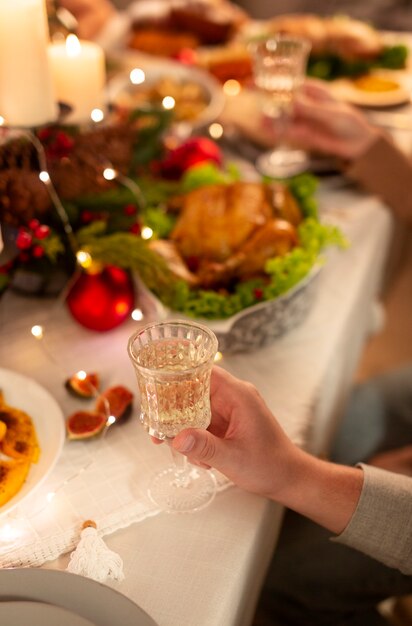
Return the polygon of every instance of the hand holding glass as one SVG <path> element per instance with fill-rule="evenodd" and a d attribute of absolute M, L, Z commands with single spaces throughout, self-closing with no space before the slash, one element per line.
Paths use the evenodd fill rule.
<path fill-rule="evenodd" d="M 293 36 L 279 34 L 264 40 L 260 40 L 250 45 L 253 62 L 254 81 L 256 86 L 263 96 L 262 100 L 263 112 L 269 117 L 276 121 L 279 135 L 277 148 L 260 156 L 256 163 L 257 168 L 262 174 L 276 178 L 282 178 L 294 175 L 304 170 L 307 165 L 307 156 L 302 150 L 292 149 L 282 143 L 289 121 L 294 95 L 304 79 L 310 48 L 309 42 L 304 39 Z"/>
<path fill-rule="evenodd" d="M 206 327 L 195 323 L 182 321 L 169 321 L 150 324 L 140 329 L 129 338 L 128 352 L 136 373 L 141 403 L 140 420 L 149 434 L 159 439 L 170 440 L 185 428 L 207 428 L 211 420 L 210 397 L 210 378 L 218 343 L 215 334 Z M 164 470 L 154 478 L 149 487 L 149 497 L 163 509 L 169 511 L 186 512 L 203 508 L 213 499 L 216 489 L 216 482 L 211 472 L 195 467 L 188 467 L 186 457 L 177 453 L 171 448 L 175 465 Z"/>

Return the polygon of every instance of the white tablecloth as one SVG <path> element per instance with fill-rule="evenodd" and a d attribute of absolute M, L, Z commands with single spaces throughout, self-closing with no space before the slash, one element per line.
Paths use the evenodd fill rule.
<path fill-rule="evenodd" d="M 7 518 L 0 518 L 0 561 L 2 565 L 30 564 L 30 553 L 37 564 L 67 549 L 77 541 L 81 522 L 89 518 L 95 519 L 108 545 L 123 557 L 125 565 L 125 582 L 112 584 L 139 604 L 162 626 L 237 626 L 250 623 L 257 595 L 280 526 L 281 508 L 263 499 L 222 483 L 222 490 L 208 509 L 193 515 L 179 516 L 157 514 L 145 499 L 144 486 L 148 473 L 164 462 L 168 452 L 163 446 L 154 448 L 143 431 L 132 420 L 112 430 L 103 442 L 66 442 L 61 461 L 31 502 L 25 502 L 10 514 L 9 525 L 5 533 Z M 372 304 L 379 287 L 392 230 L 390 213 L 374 198 L 363 196 L 348 188 L 336 190 L 323 186 L 319 194 L 323 216 L 341 226 L 351 242 L 351 248 L 345 252 L 331 251 L 320 278 L 317 298 L 305 322 L 298 328 L 266 348 L 250 354 L 224 356 L 221 365 L 236 375 L 254 382 L 289 434 L 296 441 L 317 453 L 325 449 L 354 370 L 362 345 L 370 330 Z M 98 334 L 85 330 L 73 322 L 64 308 L 59 308 L 52 314 L 45 302 L 23 298 L 10 293 L 0 302 L 1 318 L 0 365 L 34 378 L 51 392 L 68 415 L 79 402 L 69 397 L 63 386 L 64 378 L 80 369 L 99 371 L 105 387 L 119 383 L 134 388 L 134 377 L 126 352 L 127 339 L 135 325 L 130 322 L 109 333 Z M 34 323 L 45 323 L 48 341 L 41 346 L 29 334 Z M 44 566 L 64 567 L 68 560 L 66 555 Z M 22 532 L 17 538 L 8 532 L 14 528 Z M 55 491 L 55 498 L 48 504 L 47 494 Z"/>

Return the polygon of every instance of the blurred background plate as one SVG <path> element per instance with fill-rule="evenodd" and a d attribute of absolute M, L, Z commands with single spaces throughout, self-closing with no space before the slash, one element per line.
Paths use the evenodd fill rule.
<path fill-rule="evenodd" d="M 107 99 L 112 105 L 125 109 L 139 108 L 143 104 L 160 104 L 165 96 L 173 97 L 175 101 L 174 114 L 178 124 L 187 126 L 191 130 L 203 127 L 213 122 L 221 113 L 225 104 L 225 98 L 220 83 L 212 76 L 203 70 L 166 59 L 157 59 L 141 53 L 125 52 L 111 58 L 116 67 L 116 71 L 108 82 L 107 89 Z M 130 73 L 134 70 L 135 79 L 140 80 L 143 76 L 137 69 L 144 73 L 144 80 L 138 84 L 131 82 Z"/>
<path fill-rule="evenodd" d="M 350 103 L 357 106 L 375 108 L 383 108 L 401 105 L 409 102 L 411 93 L 411 79 L 403 72 L 377 70 L 365 76 L 361 76 L 356 79 L 340 79 L 330 82 L 330 88 L 333 95 L 339 99 Z"/>

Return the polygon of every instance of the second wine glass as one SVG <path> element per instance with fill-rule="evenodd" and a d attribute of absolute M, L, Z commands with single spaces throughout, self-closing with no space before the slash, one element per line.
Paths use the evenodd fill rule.
<path fill-rule="evenodd" d="M 179 320 L 150 324 L 140 329 L 129 338 L 128 353 L 135 370 L 141 400 L 140 418 L 144 427 L 149 434 L 168 443 L 181 431 L 186 428 L 207 428 L 211 420 L 210 397 L 210 382 L 211 372 L 218 345 L 217 338 L 211 330 L 199 324 Z M 202 508 L 211 502 L 216 492 L 216 480 L 210 471 L 189 465 L 185 456 L 178 453 L 171 447 L 174 464 L 158 473 L 150 483 L 148 492 L 151 499 L 163 510 L 170 512 L 188 512 Z"/>
<path fill-rule="evenodd" d="M 304 79 L 311 44 L 303 38 L 282 34 L 278 34 L 268 38 L 254 42 L 250 46 L 253 63 L 254 82 L 262 96 L 262 107 L 264 114 L 276 123 L 277 139 L 277 146 L 272 150 L 261 155 L 256 162 L 256 167 L 261 174 L 274 178 L 286 178 L 302 172 L 307 168 L 308 160 L 306 153 L 302 150 L 295 149 L 288 146 L 285 140 L 285 136 L 289 122 L 294 96 Z"/>

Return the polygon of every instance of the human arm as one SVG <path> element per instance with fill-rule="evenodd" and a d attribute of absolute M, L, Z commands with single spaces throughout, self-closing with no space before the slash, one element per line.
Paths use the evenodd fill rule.
<path fill-rule="evenodd" d="M 390 136 L 371 124 L 363 113 L 351 105 L 337 100 L 331 95 L 326 87 L 318 81 L 308 80 L 296 98 L 293 121 L 289 131 L 289 139 L 308 150 L 333 155 L 342 158 L 342 166 L 347 176 L 358 183 L 368 191 L 381 197 L 393 210 L 396 215 L 405 222 L 412 223 L 412 193 L 407 193 L 412 187 L 412 164 L 409 158 L 395 145 Z"/>
<path fill-rule="evenodd" d="M 117 12 L 113 4 L 108 0 L 60 0 L 59 4 L 73 14 L 78 23 L 78 34 L 80 38 L 89 39 L 95 39 L 101 31 L 105 28 L 111 19 L 115 18 Z"/>
<path fill-rule="evenodd" d="M 215 367 L 212 376 L 211 394 L 212 422 L 208 430 L 187 429 L 177 435 L 172 444 L 174 448 L 186 455 L 192 463 L 216 468 L 236 484 L 244 489 L 269 498 L 307 517 L 337 535 L 337 540 L 357 548 L 382 561 L 392 565 L 396 551 L 394 546 L 388 545 L 383 553 L 383 538 L 389 536 L 388 530 L 394 517 L 393 510 L 385 508 L 385 499 L 392 507 L 396 501 L 396 483 L 391 493 L 385 488 L 380 489 L 380 483 L 368 481 L 366 491 L 364 484 L 364 475 L 370 476 L 369 469 L 364 467 L 349 467 L 320 460 L 305 452 L 290 441 L 254 387 L 248 383 L 238 380 L 220 368 Z M 396 529 L 398 536 L 402 533 L 404 546 L 409 545 L 409 551 L 399 565 L 408 572 L 412 574 L 412 551 L 410 526 L 412 518 L 412 480 L 402 477 L 398 479 L 409 481 L 406 488 L 402 482 L 401 489 L 404 505 L 401 511 L 404 523 L 398 522 Z M 381 514 L 380 524 L 376 526 L 377 532 L 373 532 L 373 513 L 367 528 L 365 521 L 376 491 L 378 512 L 387 511 L 384 518 Z M 385 471 L 385 475 L 394 476 Z"/>
<path fill-rule="evenodd" d="M 222 369 L 214 367 L 211 386 L 212 422 L 208 431 L 188 429 L 176 436 L 172 444 L 176 449 L 186 454 L 191 462 L 215 467 L 240 487 L 272 499 L 306 516 L 335 533 L 341 532 L 350 520 L 357 503 L 362 486 L 363 478 L 361 469 L 327 463 L 308 454 L 292 443 L 274 417 L 255 388 L 248 383 L 238 380 Z"/>

